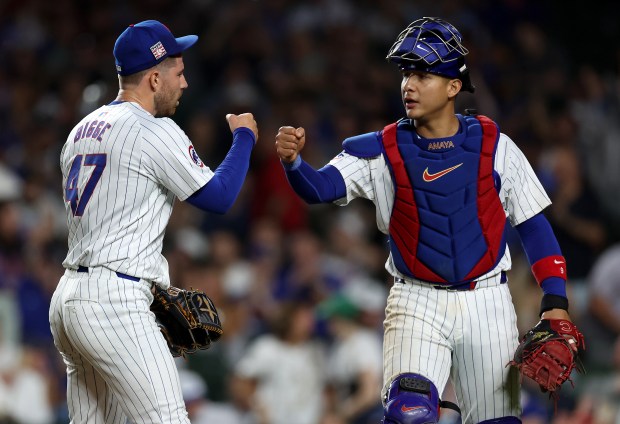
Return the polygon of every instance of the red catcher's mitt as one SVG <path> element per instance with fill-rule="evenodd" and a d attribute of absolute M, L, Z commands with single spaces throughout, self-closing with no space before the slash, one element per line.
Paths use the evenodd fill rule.
<path fill-rule="evenodd" d="M 573 323 L 567 320 L 553 319 L 543 319 L 523 337 L 515 353 L 514 358 L 509 364 L 518 368 L 522 376 L 526 376 L 537 382 L 543 391 L 549 391 L 553 397 L 556 391 L 565 381 L 570 379 L 571 372 L 576 369 L 580 372 L 585 372 L 582 363 L 577 355 L 579 348 L 585 349 L 584 338 Z"/>

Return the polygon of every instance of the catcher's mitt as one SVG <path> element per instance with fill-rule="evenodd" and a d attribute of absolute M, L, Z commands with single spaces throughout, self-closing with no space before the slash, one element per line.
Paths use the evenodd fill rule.
<path fill-rule="evenodd" d="M 536 381 L 544 392 L 548 391 L 552 397 L 556 395 L 555 391 L 567 380 L 571 381 L 570 377 L 572 370 L 576 369 L 580 372 L 586 372 L 577 354 L 579 348 L 585 349 L 584 338 L 573 323 L 567 320 L 553 319 L 543 319 L 523 337 L 517 349 L 513 359 L 509 364 L 518 368 L 522 376 L 526 376 Z"/>
<path fill-rule="evenodd" d="M 194 352 L 199 349 L 206 349 L 220 338 L 223 332 L 219 316 L 211 299 L 204 292 L 192 290 L 186 290 L 172 286 L 166 290 L 161 289 L 156 286 L 151 310 L 155 315 L 157 323 L 164 337 L 173 356 L 177 357 Z"/>

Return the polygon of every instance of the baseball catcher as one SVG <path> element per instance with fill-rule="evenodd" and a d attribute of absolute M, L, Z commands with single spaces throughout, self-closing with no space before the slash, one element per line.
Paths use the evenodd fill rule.
<path fill-rule="evenodd" d="M 543 392 L 549 392 L 552 397 L 558 397 L 556 392 L 565 381 L 570 379 L 571 372 L 576 369 L 580 372 L 586 372 L 578 356 L 579 349 L 586 349 L 583 336 L 571 321 L 556 319 L 543 319 L 528 332 L 523 337 L 515 353 L 514 359 L 508 364 L 518 368 L 522 376 L 526 376 L 537 382 Z"/>
<path fill-rule="evenodd" d="M 220 338 L 223 333 L 221 322 L 216 309 L 212 301 L 204 292 L 193 290 L 186 290 L 172 286 L 165 290 L 156 286 L 151 311 L 155 314 L 155 318 L 173 356 L 177 357 L 192 353 L 200 349 L 206 349 Z"/>
<path fill-rule="evenodd" d="M 328 203 L 345 206 L 358 197 L 374 202 L 378 229 L 388 236 L 389 256 L 384 268 L 395 278 L 388 297 L 384 330 L 384 385 L 383 390 L 384 424 L 422 424 L 439 422 L 442 405 L 439 398 L 451 376 L 464 424 L 483 423 L 515 424 L 522 422 L 519 395 L 506 397 L 504 388 L 517 386 L 518 376 L 506 369 L 506 363 L 514 363 L 524 375 L 528 375 L 553 394 L 577 365 L 575 354 L 583 344 L 583 338 L 572 325 L 568 309 L 566 261 L 544 210 L 552 204 L 530 163 L 514 141 L 491 118 L 477 114 L 462 115 L 455 112 L 456 99 L 465 91 L 475 93 L 466 62 L 468 51 L 457 28 L 443 19 L 425 16 L 410 23 L 399 35 L 385 58 L 397 66 L 402 78 L 399 89 L 405 116 L 381 129 L 348 137 L 342 142 L 343 150 L 326 165 L 317 170 L 300 156 L 308 138 L 304 127 L 281 126 L 276 137 L 276 149 L 292 189 L 309 204 Z M 521 342 L 514 331 L 516 313 L 508 285 L 508 272 L 512 266 L 505 225 L 515 228 L 536 280 L 543 293 L 540 311 L 541 323 Z M 458 323 L 459 329 L 447 326 L 448 322 Z"/>

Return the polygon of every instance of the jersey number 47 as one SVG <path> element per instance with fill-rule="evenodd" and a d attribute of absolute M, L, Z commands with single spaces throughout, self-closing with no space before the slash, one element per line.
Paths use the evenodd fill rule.
<path fill-rule="evenodd" d="M 87 204 L 90 199 L 97 184 L 100 179 L 107 162 L 107 155 L 104 153 L 98 153 L 96 154 L 76 155 L 72 163 L 67 179 L 65 187 L 65 201 L 70 203 L 73 216 L 82 216 Z M 80 196 L 79 192 L 80 172 L 83 166 L 95 166 Z"/>

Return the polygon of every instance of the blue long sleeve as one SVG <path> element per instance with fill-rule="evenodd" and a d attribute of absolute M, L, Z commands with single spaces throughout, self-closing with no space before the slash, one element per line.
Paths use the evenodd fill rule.
<path fill-rule="evenodd" d="M 233 142 L 231 147 L 225 158 L 215 171 L 213 176 L 208 183 L 191 195 L 186 201 L 194 206 L 206 211 L 222 214 L 228 211 L 236 199 L 240 191 L 249 167 L 249 160 L 251 152 L 255 142 L 255 137 L 253 132 L 249 129 L 244 127 L 239 127 L 233 133 Z"/>
<path fill-rule="evenodd" d="M 540 213 L 515 227 L 520 237 L 521 242 L 529 262 L 532 265 L 544 257 L 556 255 L 562 256 L 560 247 L 550 224 L 543 214 Z M 562 278 L 556 277 L 549 277 L 541 282 L 541 288 L 545 294 L 552 294 L 566 297 L 566 283 Z"/>
<path fill-rule="evenodd" d="M 346 187 L 341 174 L 335 167 L 328 165 L 318 170 L 314 169 L 308 164 L 298 155 L 295 161 L 291 164 L 283 163 L 288 181 L 297 194 L 309 204 L 325 203 L 330 202 L 343 197 L 346 195 Z"/>

